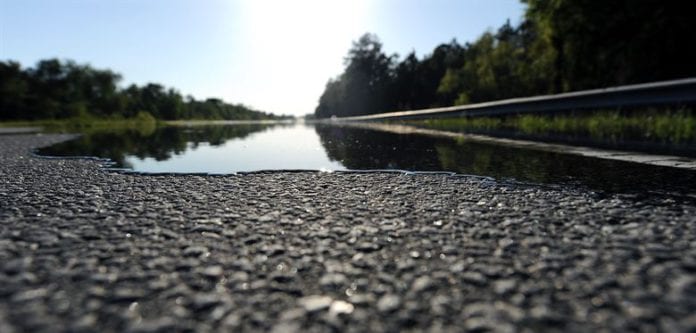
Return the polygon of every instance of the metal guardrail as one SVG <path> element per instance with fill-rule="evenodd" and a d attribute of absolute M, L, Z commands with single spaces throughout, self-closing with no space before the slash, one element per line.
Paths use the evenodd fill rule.
<path fill-rule="evenodd" d="M 529 113 L 548 113 L 557 111 L 644 106 L 673 105 L 690 104 L 696 102 L 696 77 L 682 79 L 622 86 L 565 93 L 560 94 L 508 99 L 497 101 L 457 106 L 383 113 L 369 115 L 334 118 L 339 121 L 353 121 L 395 119 L 411 119 L 457 117 L 488 116 L 496 116 Z"/>

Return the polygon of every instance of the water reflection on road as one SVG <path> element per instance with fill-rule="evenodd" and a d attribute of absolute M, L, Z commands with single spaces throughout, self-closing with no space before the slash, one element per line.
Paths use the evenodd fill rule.
<path fill-rule="evenodd" d="M 686 170 L 591 158 L 553 152 L 525 149 L 492 143 L 415 134 L 392 133 L 372 129 L 327 125 L 291 124 L 240 124 L 234 125 L 160 127 L 143 131 L 137 129 L 88 133 L 76 140 L 41 149 L 40 154 L 60 156 L 97 156 L 111 159 L 120 167 L 129 168 L 139 172 L 225 173 L 265 170 L 379 170 L 388 169 L 418 171 L 446 171 L 545 184 L 574 184 L 597 190 L 640 192 L 650 191 L 665 192 L 694 193 L 693 186 L 696 182 L 696 172 Z"/>
<path fill-rule="evenodd" d="M 246 125 L 236 125 L 237 128 L 245 128 L 245 131 L 234 133 L 221 142 L 188 142 L 186 151 L 176 154 L 165 160 L 158 160 L 152 157 L 132 155 L 126 155 L 125 160 L 128 165 L 136 171 L 147 172 L 193 172 L 222 174 L 234 172 L 284 169 L 285 170 L 344 170 L 343 165 L 328 158 L 324 152 L 317 135 L 309 126 L 275 126 L 253 127 Z M 216 129 L 215 127 L 188 128 L 187 131 L 200 134 L 207 133 Z"/>

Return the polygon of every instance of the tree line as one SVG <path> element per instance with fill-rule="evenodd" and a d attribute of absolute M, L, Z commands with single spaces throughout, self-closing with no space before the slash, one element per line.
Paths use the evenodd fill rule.
<path fill-rule="evenodd" d="M 230 104 L 215 98 L 197 100 L 190 96 L 183 97 L 177 90 L 154 83 L 150 83 L 140 86 L 132 84 L 124 88 L 120 88 L 121 75 L 110 70 L 97 69 L 67 60 L 50 59 L 39 61 L 34 68 L 22 68 L 19 63 L 12 61 L 0 61 L 0 120 L 23 120 L 85 118 L 132 118 L 138 116 L 152 117 L 163 120 L 192 119 L 258 120 L 278 118 L 271 114 L 257 111 L 240 104 Z"/>
<path fill-rule="evenodd" d="M 610 86 L 696 76 L 696 47 L 695 38 L 696 24 L 687 1 L 629 0 L 603 1 L 581 0 L 523 0 L 527 7 L 522 22 L 513 27 L 509 21 L 494 31 L 485 32 L 476 40 L 470 43 L 461 44 L 455 40 L 438 46 L 429 54 L 420 59 L 412 52 L 402 59 L 396 54 L 388 55 L 383 52 L 383 46 L 376 35 L 366 34 L 354 42 L 345 59 L 345 68 L 342 74 L 328 81 L 315 112 L 315 117 L 348 116 L 473 103 L 517 97 L 557 93 Z"/>

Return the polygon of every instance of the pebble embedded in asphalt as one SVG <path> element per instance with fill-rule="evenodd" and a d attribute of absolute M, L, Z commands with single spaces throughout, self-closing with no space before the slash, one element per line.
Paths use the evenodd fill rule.
<path fill-rule="evenodd" d="M 267 173 L 221 176 L 123 174 L 100 169 L 98 161 L 33 158 L 28 150 L 69 139 L 71 135 L 0 135 L 0 332 L 31 332 L 314 331 L 486 331 L 696 331 L 696 206 L 691 202 L 662 198 L 599 194 L 577 189 L 522 185 L 469 177 L 383 173 Z"/>

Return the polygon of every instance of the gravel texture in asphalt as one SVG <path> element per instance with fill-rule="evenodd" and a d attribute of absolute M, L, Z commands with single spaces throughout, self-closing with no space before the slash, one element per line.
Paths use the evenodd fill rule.
<path fill-rule="evenodd" d="M 29 150 L 70 138 L 65 135 L 24 135 L 0 135 L 0 332 L 110 332 L 243 331 L 312 332 L 335 331 L 542 331 L 696 331 L 696 206 L 668 199 L 601 195 L 581 190 L 500 183 L 480 178 L 430 175 L 288 172 L 222 176 L 145 176 L 100 170 L 99 161 L 34 158 Z"/>

